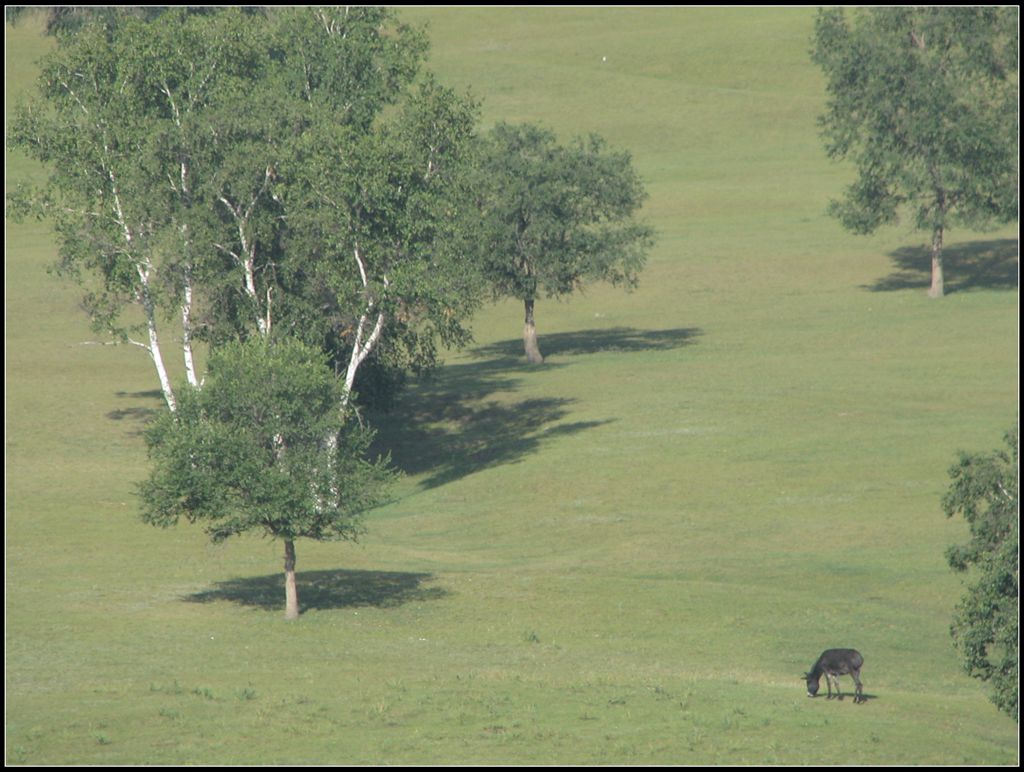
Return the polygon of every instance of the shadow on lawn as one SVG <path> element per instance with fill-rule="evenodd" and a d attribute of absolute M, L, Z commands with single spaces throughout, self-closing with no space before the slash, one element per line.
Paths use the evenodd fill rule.
<path fill-rule="evenodd" d="M 138 422 L 144 425 L 159 412 L 159 407 L 139 406 L 131 406 L 108 412 L 105 416 L 111 420 L 122 421 L 128 419 Z M 120 398 L 135 399 L 143 399 L 149 402 L 158 401 L 159 405 L 163 405 L 163 396 L 161 391 L 157 390 L 134 392 L 119 391 L 114 395 Z M 141 433 L 141 428 L 136 433 Z"/>
<path fill-rule="evenodd" d="M 393 572 L 356 570 L 321 570 L 295 573 L 301 611 L 334 609 L 365 606 L 384 608 L 398 606 L 408 602 L 433 600 L 445 597 L 448 593 L 444 588 L 423 586 L 434 578 L 428 573 Z M 284 571 L 270 575 L 257 577 L 238 578 L 216 583 L 215 588 L 185 596 L 184 600 L 197 603 L 227 601 L 268 610 L 284 609 Z"/>
<path fill-rule="evenodd" d="M 541 346 L 547 356 L 562 358 L 539 367 L 526 365 L 521 340 L 507 340 L 476 348 L 469 352 L 474 361 L 448 366 L 408 387 L 390 411 L 370 411 L 377 434 L 373 453 L 391 453 L 392 463 L 407 474 L 426 475 L 420 485 L 429 489 L 488 468 L 515 462 L 537 451 L 545 441 L 579 433 L 608 423 L 614 419 L 565 422 L 576 399 L 561 397 L 544 397 L 514 401 L 509 398 L 528 374 L 570 366 L 570 357 L 607 352 L 632 353 L 671 350 L 691 345 L 702 331 L 692 328 L 645 330 L 622 327 L 542 335 Z M 129 406 L 106 414 L 111 420 L 132 422 L 138 435 L 158 412 L 162 397 L 161 391 L 120 392 L 118 398 L 145 400 L 149 404 Z"/>
<path fill-rule="evenodd" d="M 702 331 L 695 328 L 681 328 L 662 330 L 641 330 L 634 328 L 619 327 L 607 329 L 589 330 L 544 335 L 542 331 L 537 335 L 539 345 L 544 357 L 585 355 L 603 352 L 624 352 L 629 353 L 675 349 L 692 344 Z M 507 359 L 521 360 L 525 357 L 522 339 L 513 339 L 479 347 L 472 352 L 477 358 L 500 357 Z"/>
<path fill-rule="evenodd" d="M 460 391 L 449 391 L 450 383 L 445 377 L 446 385 L 442 390 L 420 387 L 405 396 L 400 405 L 386 415 L 374 417 L 373 424 L 377 430 L 374 451 L 390 451 L 393 465 L 410 475 L 428 474 L 421 484 L 426 488 L 434 488 L 491 467 L 516 462 L 537 450 L 543 442 L 554 437 L 571 435 L 605 424 L 609 421 L 584 421 L 556 423 L 569 414 L 568 406 L 576 400 L 562 398 L 529 399 L 509 404 L 486 398 L 487 394 L 477 383 L 471 397 Z"/>
<path fill-rule="evenodd" d="M 975 289 L 1008 290 L 1016 289 L 1019 284 L 1019 245 L 1017 239 L 1000 239 L 998 240 L 975 241 L 950 246 L 943 250 L 943 268 L 946 293 L 952 293 Z M 931 250 L 927 245 L 899 249 L 889 254 L 896 268 L 895 272 L 871 285 L 866 285 L 865 289 L 876 292 L 896 291 L 910 289 L 929 289 L 931 281 Z"/>
<path fill-rule="evenodd" d="M 832 698 L 832 701 L 838 703 L 852 702 L 854 695 L 854 691 L 843 692 L 843 698 Z M 878 699 L 878 695 L 874 694 L 870 694 L 865 692 L 866 693 L 862 693 L 862 702 L 861 704 Z M 830 702 L 829 698 L 824 694 L 819 693 L 814 699 L 820 699 L 825 702 Z"/>
<path fill-rule="evenodd" d="M 516 402 L 507 399 L 529 373 L 569 366 L 565 361 L 536 367 L 525 364 L 521 341 L 505 341 L 476 348 L 469 354 L 479 361 L 442 367 L 441 371 L 411 386 L 391 411 L 374 415 L 371 422 L 378 431 L 375 450 L 391 452 L 393 465 L 411 475 L 427 475 L 421 484 L 426 488 L 437 487 L 490 467 L 517 462 L 551 439 L 572 435 L 609 423 L 613 419 L 559 423 L 569 415 L 576 399 L 561 397 L 530 398 Z M 606 351 L 634 352 L 676 348 L 690 343 L 700 332 L 690 329 L 651 331 L 622 328 L 547 335 L 540 340 L 545 354 L 568 356 Z"/>

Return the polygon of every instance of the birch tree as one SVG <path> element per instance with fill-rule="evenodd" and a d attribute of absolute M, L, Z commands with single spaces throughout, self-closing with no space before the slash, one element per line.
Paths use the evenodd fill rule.
<path fill-rule="evenodd" d="M 74 276 L 86 286 L 85 304 L 95 328 L 147 349 L 152 360 L 167 404 L 173 411 L 176 402 L 166 368 L 160 328 L 176 322 L 188 382 L 198 384 L 193 351 L 194 307 L 200 292 L 196 282 L 211 281 L 218 268 L 211 259 L 210 155 L 202 152 L 208 145 L 212 118 L 225 96 L 260 74 L 258 35 L 267 21 L 233 11 L 197 16 L 180 9 L 152 23 L 129 14 L 86 25 L 81 31 L 61 37 L 57 50 L 45 60 L 39 83 L 40 99 L 16 111 L 8 138 L 48 166 L 51 174 L 43 191 L 19 191 L 14 197 L 15 210 L 53 219 L 60 253 L 58 273 Z M 141 309 L 144 325 L 130 323 L 132 306 Z"/>
<path fill-rule="evenodd" d="M 44 101 L 18 113 L 11 124 L 8 139 L 51 167 L 50 185 L 31 199 L 27 194 L 14 201 L 13 212 L 31 211 L 52 217 L 61 253 L 57 272 L 94 280 L 83 301 L 96 327 L 145 349 L 152 360 L 166 403 L 174 410 L 175 401 L 160 342 L 158 306 L 162 300 L 156 254 L 163 224 L 152 207 L 153 182 L 139 163 L 151 124 L 121 66 L 124 52 L 109 42 L 100 27 L 92 26 L 74 37 L 74 44 L 60 47 L 44 64 L 39 86 Z M 123 310 L 131 304 L 141 309 L 144 321 L 140 326 L 123 322 Z"/>
<path fill-rule="evenodd" d="M 290 189 L 289 249 L 303 257 L 281 281 L 303 283 L 303 289 L 288 293 L 290 297 L 316 298 L 319 305 L 300 308 L 280 321 L 326 342 L 349 395 L 354 391 L 358 370 L 386 341 L 393 361 L 415 367 L 433 362 L 437 343 L 457 346 L 470 338 L 466 322 L 481 300 L 482 285 L 468 245 L 474 233 L 468 221 L 473 215 L 468 174 L 477 109 L 475 105 L 428 79 L 403 105 L 394 118 L 367 131 L 327 124 L 306 135 L 287 172 L 294 183 Z"/>
<path fill-rule="evenodd" d="M 423 313 L 424 294 L 399 270 L 386 294 L 379 291 L 392 269 L 381 268 L 379 235 L 390 229 L 390 250 L 441 264 L 454 252 L 442 233 L 424 218 L 412 229 L 402 208 L 414 195 L 439 197 L 449 185 L 460 146 L 468 140 L 474 115 L 468 104 L 448 92 L 449 124 L 430 122 L 443 116 L 422 113 L 423 127 L 438 135 L 415 138 L 407 130 L 417 109 L 430 110 L 430 101 L 407 94 L 427 47 L 423 34 L 397 22 L 387 8 L 282 9 L 268 18 L 228 8 L 201 14 L 169 10 L 152 23 L 127 14 L 64 37 L 44 68 L 39 101 L 16 113 L 10 139 L 51 168 L 47 188 L 14 196 L 12 210 L 54 218 L 61 256 L 59 271 L 79 278 L 89 288 L 85 300 L 95 326 L 148 350 L 169 408 L 176 407 L 160 333 L 168 323 L 176 326 L 188 383 L 200 383 L 192 346 L 268 335 L 275 323 L 333 352 L 351 387 L 359 368 L 387 338 L 417 361 L 428 359 L 437 335 L 449 342 L 466 338 L 460 326 L 472 306 L 462 276 L 431 270 L 456 282 L 452 292 L 439 292 L 429 313 Z M 370 217 L 344 245 L 315 243 L 330 229 L 311 225 L 302 208 L 312 203 L 326 218 L 330 202 L 357 218 Z M 310 157 L 323 169 L 338 164 L 365 180 L 345 179 L 346 189 L 330 190 L 302 167 Z M 417 190 L 407 185 L 386 207 L 377 193 L 387 177 L 423 177 Z M 382 110 L 404 100 L 397 119 L 382 127 Z M 142 325 L 124 322 L 133 306 L 142 311 Z M 366 149 L 371 157 L 350 162 L 348 154 Z M 334 274 L 329 298 L 319 277 Z M 325 330 L 324 314 L 341 323 Z M 341 301 L 355 300 L 355 312 Z"/>
<path fill-rule="evenodd" d="M 41 102 L 18 113 L 11 138 L 52 169 L 47 188 L 13 197 L 15 208 L 55 219 L 63 270 L 97 286 L 86 297 L 95 325 L 149 350 L 169 409 L 148 435 L 155 471 L 143 489 L 146 521 L 165 526 L 182 517 L 209 522 L 215 541 L 255 527 L 284 540 L 290 616 L 296 611 L 294 538 L 350 538 L 356 512 L 373 505 L 385 477 L 382 465 L 364 459 L 369 436 L 352 409 L 360 369 L 387 346 L 388 361 L 414 366 L 431 362 L 438 344 L 467 341 L 466 319 L 479 302 L 479 283 L 466 251 L 466 171 L 476 115 L 476 105 L 426 78 L 412 90 L 427 45 L 423 34 L 398 23 L 387 8 L 281 9 L 268 18 L 225 9 L 197 15 L 182 10 L 163 14 L 156 23 L 118 17 L 65 38 L 43 71 Z M 187 383 L 174 391 L 163 360 L 160 324 L 178 322 Z M 203 341 L 212 351 L 207 383 L 195 367 L 193 341 Z M 137 342 L 126 318 L 134 305 L 142 310 L 147 339 Z"/>

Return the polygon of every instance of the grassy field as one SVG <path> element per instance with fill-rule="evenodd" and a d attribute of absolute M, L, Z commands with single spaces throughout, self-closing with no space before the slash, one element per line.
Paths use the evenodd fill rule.
<path fill-rule="evenodd" d="M 476 341 L 380 421 L 381 438 L 407 473 L 391 504 L 369 514 L 362 544 L 298 544 L 301 619 L 284 621 L 280 544 L 249 538 L 211 547 L 198 529 L 155 530 L 139 522 L 132 486 L 147 473 L 140 428 L 161 403 L 148 359 L 134 348 L 96 345 L 73 288 L 45 274 L 56 253 L 45 224 L 8 226 L 6 261 L 6 758 L 7 764 L 1016 764 L 1018 726 L 989 704 L 984 686 L 962 674 L 947 629 L 964 583 L 945 566 L 943 549 L 966 536 L 966 526 L 943 517 L 939 504 L 957 450 L 993 450 L 1018 415 L 1018 232 L 950 233 L 947 298 L 929 301 L 925 237 L 905 226 L 854 238 L 823 212 L 851 175 L 825 158 L 814 124 L 824 99 L 821 77 L 808 58 L 812 9 L 415 9 L 402 14 L 430 26 L 433 70 L 484 99 L 485 126 L 499 120 L 541 122 L 565 138 L 594 130 L 631 153 L 651 195 L 644 212 L 660 239 L 633 294 L 597 286 L 568 302 L 539 302 L 536 314 L 546 365 L 528 368 L 519 347 L 520 311 L 512 302 L 488 307 L 475 322 Z M 801 676 L 823 648 L 856 647 L 863 653 L 866 705 L 806 698 Z M 6 28 L 8 97 L 28 88 L 34 59 L 51 43 L 28 23 Z M 40 172 L 31 163 L 7 155 L 7 183 Z"/>

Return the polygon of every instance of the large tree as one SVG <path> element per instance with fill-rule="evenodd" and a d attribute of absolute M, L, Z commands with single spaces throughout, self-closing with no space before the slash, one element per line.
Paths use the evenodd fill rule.
<path fill-rule="evenodd" d="M 167 344 L 162 327 L 174 318 L 190 384 L 200 384 L 191 347 L 197 338 L 212 345 L 268 333 L 275 324 L 325 349 L 353 387 L 357 370 L 383 345 L 406 352 L 387 361 L 421 363 L 433 353 L 434 339 L 465 340 L 464 324 L 479 295 L 466 270 L 452 270 L 461 253 L 456 247 L 462 150 L 471 140 L 476 107 L 436 84 L 412 91 L 426 50 L 426 38 L 381 7 L 280 9 L 265 17 L 227 8 L 199 14 L 180 9 L 163 13 L 155 23 L 126 13 L 66 36 L 44 66 L 40 100 L 17 113 L 9 131 L 12 142 L 48 164 L 52 173 L 45 189 L 15 196 L 15 209 L 54 218 L 64 272 L 81 277 L 89 289 L 85 300 L 97 327 L 148 349 L 168 405 L 174 410 L 175 398 L 164 360 Z M 431 291 L 406 278 L 416 271 L 431 276 Z M 141 336 L 135 329 L 131 307 L 142 309 Z M 328 228 L 333 210 L 344 215 Z"/>
<path fill-rule="evenodd" d="M 153 465 L 150 477 L 140 488 L 144 507 L 143 520 L 158 526 L 170 526 L 182 519 L 203 523 L 215 543 L 251 530 L 282 541 L 284 546 L 286 618 L 298 617 L 295 540 L 301 538 L 320 540 L 354 540 L 361 531 L 360 514 L 384 499 L 391 476 L 386 459 L 368 460 L 366 453 L 373 434 L 357 422 L 346 420 L 340 407 L 342 387 L 320 350 L 289 339 L 275 340 L 258 337 L 247 342 L 225 344 L 213 354 L 203 389 L 187 385 L 178 392 L 178 410 L 163 412 L 147 430 L 146 437 Z M 331 443 L 324 443 L 325 436 L 337 438 Z"/>
<path fill-rule="evenodd" d="M 970 529 L 970 539 L 966 544 L 950 547 L 946 554 L 949 565 L 958 572 L 973 571 L 975 579 L 957 608 L 951 631 L 966 672 L 991 684 L 991 701 L 1017 721 L 1019 714 L 1019 509 L 1018 432 L 1015 428 L 1005 435 L 1006 448 L 991 453 L 961 454 L 959 460 L 949 471 L 952 482 L 941 503 L 947 517 L 962 514 Z"/>
<path fill-rule="evenodd" d="M 437 343 L 459 345 L 470 339 L 466 322 L 481 300 L 482 286 L 476 266 L 467 258 L 472 212 L 468 174 L 477 107 L 427 77 L 391 116 L 365 131 L 327 121 L 302 137 L 281 173 L 290 180 L 285 250 L 296 257 L 280 265 L 278 280 L 298 302 L 282 310 L 277 323 L 329 350 L 348 390 L 358 388 L 357 370 L 386 343 L 389 363 L 416 368 L 434 363 Z"/>
<path fill-rule="evenodd" d="M 247 65 L 244 24 L 227 28 L 238 47 L 225 42 L 205 57 L 194 45 L 184 44 L 180 59 L 158 54 L 162 33 L 174 29 L 183 41 L 192 29 L 184 24 L 163 26 L 139 24 L 136 18 L 124 17 L 112 28 L 93 22 L 74 35 L 62 36 L 58 48 L 43 61 L 38 100 L 16 111 L 9 127 L 9 141 L 48 165 L 50 175 L 45 189 L 14 196 L 14 214 L 24 210 L 53 219 L 60 255 L 59 271 L 80 278 L 86 286 L 85 305 L 96 327 L 125 340 L 132 340 L 148 350 L 169 408 L 176 407 L 160 339 L 160 306 L 171 307 L 174 301 L 162 291 L 168 283 L 163 277 L 185 262 L 175 253 L 164 259 L 179 194 L 187 197 L 193 175 L 188 158 L 162 169 L 157 157 L 163 153 L 173 114 L 187 119 L 190 106 L 204 103 L 211 73 L 228 76 Z M 176 63 L 189 69 L 194 79 L 166 80 Z M 124 322 L 126 309 L 141 307 L 143 323 Z"/>
<path fill-rule="evenodd" d="M 930 233 L 932 274 L 929 296 L 938 297 L 944 294 L 942 251 L 945 232 L 952 225 L 983 228 L 1015 219 L 1018 206 L 1018 9 L 1014 7 L 934 7 L 882 7 L 847 11 L 841 8 L 822 9 L 816 20 L 812 57 L 825 73 L 828 96 L 827 110 L 819 120 L 830 158 L 853 160 L 858 176 L 841 201 L 832 202 L 831 211 L 851 231 L 866 234 L 895 221 L 901 209 L 908 209 L 915 226 Z"/>
<path fill-rule="evenodd" d="M 634 220 L 646 194 L 628 153 L 610 151 L 598 135 L 578 139 L 568 145 L 559 145 L 553 132 L 531 124 L 513 125 L 498 124 L 482 142 L 478 193 L 482 219 L 479 245 L 483 270 L 496 295 L 521 299 L 525 310 L 524 347 L 529 363 L 541 363 L 543 358 L 538 345 L 534 313 L 537 298 L 567 296 L 591 281 L 607 281 L 619 285 L 634 286 L 653 240 L 653 229 Z"/>
<path fill-rule="evenodd" d="M 64 37 L 44 66 L 41 100 L 19 111 L 11 126 L 11 139 L 52 169 L 46 188 L 13 196 L 14 210 L 54 218 L 63 270 L 87 285 L 86 303 L 96 326 L 148 349 L 169 409 L 149 435 L 155 468 L 144 494 L 148 521 L 165 525 L 181 517 L 208 521 L 215 540 L 255 527 L 284 540 L 289 584 L 294 590 L 294 538 L 348 538 L 357 512 L 377 501 L 384 468 L 365 459 L 366 435 L 352 409 L 360 368 L 370 361 L 402 366 L 430 363 L 437 341 L 458 343 L 467 339 L 466 321 L 480 295 L 475 270 L 462 258 L 468 205 L 465 164 L 476 118 L 476 105 L 424 77 L 413 89 L 427 45 L 423 34 L 397 22 L 392 11 L 373 7 L 280 9 L 265 17 L 228 8 L 197 14 L 178 8 L 155 20 L 115 14 Z M 167 322 L 176 325 L 188 383 L 174 390 L 164 362 Z M 195 339 L 210 345 L 212 365 L 205 383 L 192 355 Z M 304 392 L 303 365 L 319 380 Z"/>

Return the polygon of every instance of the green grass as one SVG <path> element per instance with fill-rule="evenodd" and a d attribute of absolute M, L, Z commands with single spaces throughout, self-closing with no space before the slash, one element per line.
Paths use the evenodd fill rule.
<path fill-rule="evenodd" d="M 459 9 L 405 9 L 406 17 L 431 21 L 432 66 L 444 80 L 484 98 L 484 120 L 539 120 L 566 138 L 591 129 L 631 152 L 651 194 L 644 214 L 660 235 L 637 292 L 596 287 L 568 302 L 540 302 L 536 311 L 546 366 L 527 368 L 518 346 L 521 310 L 512 302 L 488 307 L 475 322 L 476 342 L 380 421 L 381 439 L 407 474 L 391 504 L 370 514 L 363 544 L 298 544 L 301 620 L 282 619 L 281 545 L 249 537 L 215 547 L 187 526 L 162 532 L 139 523 L 132 486 L 147 473 L 140 428 L 160 403 L 149 361 L 135 348 L 96 346 L 73 289 L 44 273 L 56 253 L 46 225 L 12 225 L 7 234 L 6 757 L 8 764 L 1014 764 L 1018 727 L 988 703 L 984 686 L 961 672 L 947 630 L 963 584 L 945 565 L 943 549 L 966 536 L 963 522 L 944 519 L 939 504 L 956 451 L 995 449 L 1017 412 L 1017 252 L 1015 226 L 993 233 L 951 233 L 947 298 L 929 301 L 922 235 L 901 226 L 864 239 L 848 235 L 823 212 L 851 175 L 825 158 L 813 123 L 823 103 L 822 80 L 806 56 L 813 17 L 811 9 Z M 856 646 L 864 655 L 865 705 L 806 698 L 800 675 L 829 646 Z M 48 42 L 29 24 L 7 29 L 9 97 L 27 88 L 31 62 Z M 8 155 L 8 183 L 39 171 Z"/>

